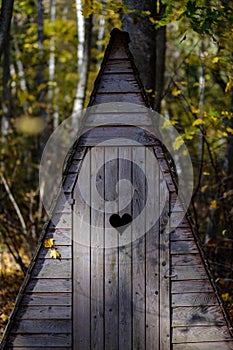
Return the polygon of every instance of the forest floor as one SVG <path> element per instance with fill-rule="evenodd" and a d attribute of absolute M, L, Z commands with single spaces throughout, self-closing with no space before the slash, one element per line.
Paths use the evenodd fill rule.
<path fill-rule="evenodd" d="M 14 306 L 16 297 L 21 286 L 24 278 L 24 276 L 22 272 L 15 262 L 11 255 L 5 251 L 0 254 L 0 341 L 1 339 L 6 325 L 11 312 Z"/>

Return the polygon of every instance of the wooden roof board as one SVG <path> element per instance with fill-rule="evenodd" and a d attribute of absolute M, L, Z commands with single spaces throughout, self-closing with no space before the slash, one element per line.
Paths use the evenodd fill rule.
<path fill-rule="evenodd" d="M 53 348 L 72 349 L 72 343 L 72 247 L 72 232 L 71 216 L 72 192 L 78 177 L 80 167 L 88 145 L 93 147 L 94 143 L 87 139 L 84 147 L 76 142 L 68 160 L 64 176 L 63 188 L 66 194 L 65 199 L 58 198 L 54 206 L 53 221 L 48 223 L 43 232 L 36 252 L 18 297 L 2 342 L 2 349 L 12 349 Z M 169 237 L 171 271 L 167 277 L 170 282 L 171 309 L 166 311 L 162 304 L 160 312 L 169 314 L 171 318 L 171 326 L 170 330 L 172 349 L 177 350 L 186 350 L 233 349 L 232 335 L 230 331 L 230 325 L 219 298 L 203 255 L 198 240 L 187 217 L 176 228 L 176 221 L 183 209 L 181 204 L 176 205 L 176 212 L 173 216 L 171 225 L 175 226 Z M 140 106 L 149 107 L 148 100 L 140 80 L 131 54 L 128 48 L 129 37 L 127 33 L 114 30 L 107 48 L 103 62 L 92 93 L 89 106 L 96 106 L 86 118 L 87 127 L 99 122 L 95 118 L 100 118 L 105 123 L 110 115 L 109 123 L 114 125 L 114 120 L 107 106 L 105 113 L 98 109 L 98 103 L 105 102 L 133 102 L 139 106 L 127 117 L 129 121 L 133 113 L 137 113 L 138 120 L 142 120 L 142 126 L 151 124 L 150 117 L 140 110 Z M 173 178 L 161 144 L 158 140 L 152 139 L 148 145 L 152 145 L 157 159 L 165 178 L 170 195 L 170 202 L 172 203 L 177 199 L 176 186 Z M 43 246 L 44 239 L 55 237 L 56 246 L 61 253 L 61 261 L 51 259 Z M 95 130 L 91 137 L 98 135 L 98 143 L 104 135 Z M 118 114 L 125 118 L 126 114 L 121 111 L 119 106 L 119 111 L 114 111 L 116 119 Z M 122 131 L 119 126 L 118 132 L 122 135 Z M 174 205 L 170 205 L 171 212 Z M 135 130 L 131 130 L 132 136 Z"/>

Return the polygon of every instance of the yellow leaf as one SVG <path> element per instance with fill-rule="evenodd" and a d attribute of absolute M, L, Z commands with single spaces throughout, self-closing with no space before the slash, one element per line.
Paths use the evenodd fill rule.
<path fill-rule="evenodd" d="M 195 120 L 192 125 L 195 126 L 201 125 L 205 124 L 205 121 L 202 119 L 199 118 Z"/>
<path fill-rule="evenodd" d="M 82 13 L 85 18 L 88 18 L 92 13 L 93 12 L 92 7 L 92 1 L 90 0 L 82 0 L 83 8 Z"/>
<path fill-rule="evenodd" d="M 229 77 L 229 80 L 226 86 L 225 91 L 226 92 L 230 92 L 232 88 L 233 84 L 233 77 Z"/>
<path fill-rule="evenodd" d="M 227 132 L 228 132 L 232 134 L 233 134 L 233 129 L 229 127 L 226 128 Z"/>
<path fill-rule="evenodd" d="M 213 57 L 212 63 L 218 63 L 220 61 L 220 57 L 215 57 L 214 59 Z"/>
<path fill-rule="evenodd" d="M 223 295 L 222 293 L 222 298 L 225 302 L 226 301 L 229 299 L 229 293 L 225 293 Z"/>
<path fill-rule="evenodd" d="M 216 209 L 218 207 L 217 202 L 216 200 L 212 200 L 210 204 L 210 209 Z"/>
<path fill-rule="evenodd" d="M 184 143 L 184 142 L 181 136 L 179 134 L 178 138 L 177 136 L 173 144 L 174 149 L 176 150 L 180 149 L 180 148 Z"/>
<path fill-rule="evenodd" d="M 47 248 L 52 248 L 54 245 L 54 238 L 50 238 L 44 241 L 44 247 Z"/>
<path fill-rule="evenodd" d="M 50 252 L 50 258 L 56 259 L 60 259 L 61 258 L 61 254 L 55 249 L 51 249 Z"/>
<path fill-rule="evenodd" d="M 200 191 L 203 193 L 207 190 L 208 186 L 209 185 L 205 185 L 201 187 Z"/>
<path fill-rule="evenodd" d="M 172 94 L 174 96 L 179 96 L 181 94 L 181 90 L 180 90 L 175 87 L 174 89 L 173 87 Z"/>
<path fill-rule="evenodd" d="M 190 106 L 192 113 L 197 114 L 201 111 L 200 110 L 194 106 L 192 105 Z"/>

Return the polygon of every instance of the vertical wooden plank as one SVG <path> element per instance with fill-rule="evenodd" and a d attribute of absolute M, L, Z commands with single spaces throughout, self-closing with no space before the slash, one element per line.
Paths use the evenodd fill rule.
<path fill-rule="evenodd" d="M 132 173 L 133 195 L 133 209 L 132 211 L 134 220 L 132 226 L 133 236 L 138 238 L 132 243 L 132 261 L 133 265 L 132 278 L 132 291 L 133 313 L 133 349 L 141 350 L 145 349 L 145 258 L 146 260 L 145 253 L 145 213 L 144 209 L 146 201 L 146 189 L 145 166 L 145 147 L 132 147 Z M 136 219 L 140 216 L 140 220 Z"/>
<path fill-rule="evenodd" d="M 160 169 L 156 158 L 152 164 L 151 160 L 150 149 L 148 148 L 146 154 L 146 178 L 149 186 L 150 196 L 148 192 L 146 208 L 146 250 L 146 349 L 159 349 L 159 221 L 155 217 L 156 213 L 159 213 L 159 193 Z"/>
<path fill-rule="evenodd" d="M 106 228 L 105 237 L 105 310 L 105 349 L 111 349 L 115 350 L 118 349 L 118 332 L 119 328 L 118 307 L 119 290 L 118 281 L 118 253 L 119 235 L 117 230 L 111 226 L 109 220 L 112 214 L 118 213 L 118 195 L 116 191 L 116 185 L 119 180 L 119 174 L 118 167 L 119 163 L 118 159 L 118 148 L 106 147 L 105 150 L 105 230 Z"/>
<path fill-rule="evenodd" d="M 90 221 L 90 208 L 87 202 L 82 196 L 81 192 L 86 194 L 86 199 L 90 199 L 90 153 L 88 153 L 84 159 L 79 176 L 80 179 L 85 177 L 85 181 L 82 181 L 82 186 L 85 187 L 81 189 L 79 185 L 79 180 L 77 183 L 74 190 L 74 196 L 75 204 L 73 208 L 73 344 L 74 348 L 86 349 L 90 349 L 90 269 L 90 227 L 82 224 Z M 82 244 L 82 241 L 89 242 L 89 244 Z"/>
<path fill-rule="evenodd" d="M 131 267 L 131 261 L 132 255 L 131 248 L 131 244 L 126 242 L 130 241 L 126 235 L 131 235 L 131 224 L 123 233 L 119 233 L 119 349 L 131 349 L 132 347 L 131 326 L 132 328 L 132 306 L 131 283 L 132 283 L 131 276 L 132 272 Z M 131 158 L 131 147 L 119 147 L 119 180 L 126 179 L 132 182 L 131 175 L 131 166 L 130 162 Z M 126 213 L 132 215 L 131 208 L 130 197 L 131 199 L 131 189 L 125 190 L 123 182 L 119 182 L 119 202 L 120 214 L 121 216 Z M 122 207 L 128 200 L 129 204 L 123 208 Z"/>
<path fill-rule="evenodd" d="M 103 254 L 104 250 L 104 179 L 104 147 L 96 147 L 91 150 L 91 349 L 104 349 L 104 324 L 103 320 L 104 310 L 103 306 L 104 292 L 103 280 L 104 268 L 104 258 Z"/>
<path fill-rule="evenodd" d="M 171 277 L 170 266 L 170 255 L 169 232 L 169 194 L 166 183 L 161 172 L 160 183 L 160 242 L 160 271 L 159 276 L 160 280 L 159 285 L 160 283 L 160 349 L 165 350 L 170 349 L 170 335 L 171 331 L 170 322 L 170 281 Z"/>

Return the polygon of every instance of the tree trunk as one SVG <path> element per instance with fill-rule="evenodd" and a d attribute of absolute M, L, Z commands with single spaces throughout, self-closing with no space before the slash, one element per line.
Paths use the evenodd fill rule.
<path fill-rule="evenodd" d="M 137 16 L 137 18 L 134 13 L 132 14 L 124 14 L 122 20 L 123 30 L 128 32 L 131 40 L 130 47 L 132 53 L 142 81 L 146 89 L 149 93 L 149 99 L 152 107 L 154 107 L 159 112 L 161 103 L 164 80 L 166 36 L 166 30 L 164 26 L 156 30 L 154 25 L 149 20 L 148 16 Z M 148 0 L 150 1 L 136 0 L 124 0 L 124 4 L 129 6 L 131 10 L 136 10 L 140 12 L 145 11 L 150 11 L 152 18 L 158 20 L 162 17 L 165 9 L 165 6 L 160 3 L 158 7 L 156 1 Z"/>
<path fill-rule="evenodd" d="M 72 114 L 72 122 L 74 129 L 78 126 L 80 121 L 79 119 L 79 115 L 84 105 L 85 96 L 88 74 L 90 59 L 90 53 L 92 30 L 92 17 L 86 18 L 86 20 L 82 14 L 82 4 L 81 0 L 76 0 L 77 22 L 78 40 L 79 40 L 77 49 L 78 71 L 78 82 L 76 90 L 76 94 Z"/>
<path fill-rule="evenodd" d="M 10 26 L 12 17 L 13 11 L 14 0 L 2 0 L 0 18 L 0 58 L 3 53 L 9 39 Z"/>

